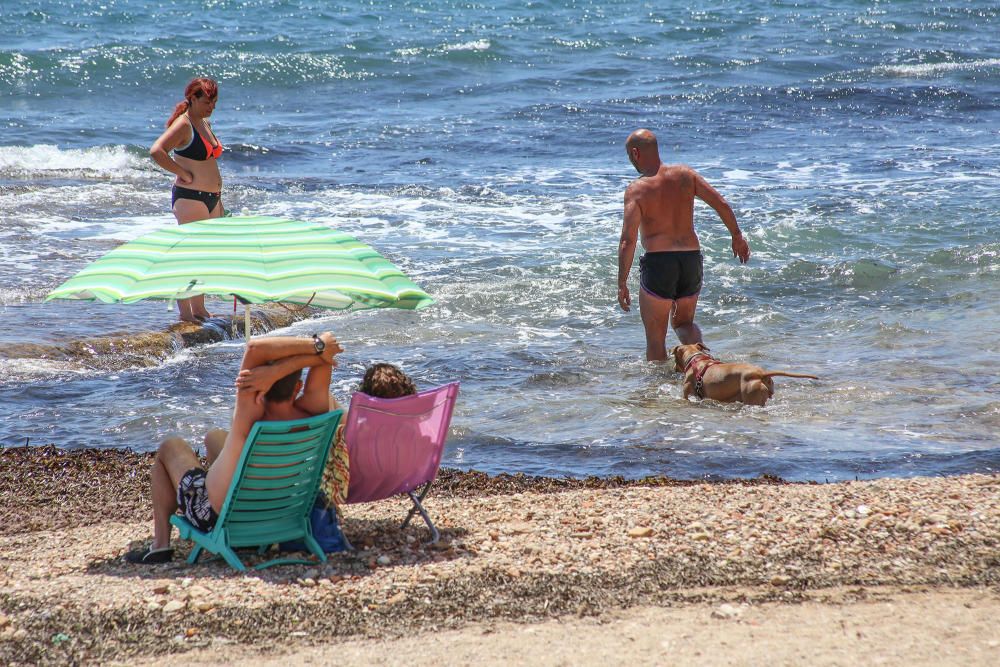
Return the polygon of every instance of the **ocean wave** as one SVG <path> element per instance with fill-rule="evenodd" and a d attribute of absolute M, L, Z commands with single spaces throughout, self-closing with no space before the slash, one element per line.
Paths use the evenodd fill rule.
<path fill-rule="evenodd" d="M 353 69 L 342 56 L 330 53 L 260 53 L 252 51 L 220 51 L 213 58 L 212 70 L 218 79 L 238 81 L 242 86 L 266 82 L 281 86 L 287 86 L 308 83 L 312 84 L 346 80 L 364 80 L 374 75 L 363 69 Z"/>
<path fill-rule="evenodd" d="M 50 380 L 60 377 L 84 376 L 92 371 L 83 363 L 72 361 L 31 358 L 15 358 L 13 359 L 0 359 L 0 386 L 14 385 L 43 379 Z"/>
<path fill-rule="evenodd" d="M 49 95 L 48 89 L 80 91 L 112 90 L 120 87 L 122 81 L 161 82 L 172 79 L 182 81 L 192 75 L 191 62 L 203 62 L 214 77 L 223 82 L 237 81 L 244 86 L 260 83 L 282 86 L 321 83 L 351 79 L 360 80 L 372 77 L 371 73 L 362 68 L 355 68 L 352 58 L 328 52 L 288 52 L 266 44 L 255 50 L 254 45 L 230 44 L 227 48 L 205 51 L 195 46 L 187 49 L 165 49 L 131 45 L 109 44 L 99 48 L 74 49 L 70 48 L 22 53 L 0 52 L 0 85 L 17 91 L 42 92 Z"/>
<path fill-rule="evenodd" d="M 550 41 L 557 46 L 574 50 L 586 50 L 599 49 L 605 47 L 607 43 L 601 40 L 589 39 L 567 39 L 560 37 L 551 37 Z"/>
<path fill-rule="evenodd" d="M 454 44 L 444 44 L 437 48 L 443 52 L 466 51 L 488 51 L 491 47 L 491 42 L 487 39 L 480 39 Z"/>
<path fill-rule="evenodd" d="M 951 268 L 960 268 L 964 270 L 971 268 L 979 269 L 981 273 L 997 273 L 1000 269 L 1000 243 L 986 243 L 968 247 L 955 247 L 936 250 L 927 256 L 927 262 L 935 266 Z"/>
<path fill-rule="evenodd" d="M 395 57 L 406 58 L 412 58 L 425 55 L 472 54 L 489 52 L 493 45 L 489 39 L 479 39 L 456 43 L 442 43 L 435 46 L 414 46 L 395 49 L 392 53 Z"/>
<path fill-rule="evenodd" d="M 633 102 L 654 107 L 682 110 L 717 108 L 734 117 L 744 113 L 768 117 L 770 123 L 780 126 L 790 120 L 815 119 L 817 114 L 844 115 L 855 121 L 860 117 L 884 120 L 900 117 L 916 119 L 940 116 L 941 111 L 971 113 L 995 109 L 993 97 L 985 93 L 982 88 L 967 88 L 928 83 L 923 84 L 900 82 L 896 85 L 870 81 L 870 71 L 853 70 L 815 80 L 809 85 L 737 85 L 711 89 L 697 88 L 681 93 L 646 95 L 633 98 Z M 743 129 L 734 124 L 732 131 L 741 137 Z"/>
<path fill-rule="evenodd" d="M 253 155 L 266 155 L 273 152 L 276 150 L 268 146 L 246 143 L 230 143 L 225 146 L 226 151 L 230 153 L 239 153 Z"/>
<path fill-rule="evenodd" d="M 994 58 L 970 61 L 910 64 L 886 65 L 881 65 L 871 68 L 873 73 L 881 75 L 899 77 L 923 77 L 936 76 L 951 72 L 984 70 L 1000 68 L 1000 58 Z"/>
<path fill-rule="evenodd" d="M 0 177 L 16 178 L 69 177 L 85 179 L 117 179 L 128 178 L 139 179 L 156 177 L 161 174 L 152 164 L 147 155 L 140 154 L 139 149 L 120 145 L 102 146 L 80 149 L 61 148 L 50 144 L 39 144 L 31 146 L 0 146 Z"/>
<path fill-rule="evenodd" d="M 768 270 L 759 267 L 755 270 L 761 273 L 754 278 L 759 284 L 777 287 L 785 294 L 800 293 L 810 293 L 820 285 L 831 286 L 845 286 L 867 291 L 887 288 L 892 280 L 900 274 L 900 269 L 880 259 L 863 258 L 854 260 L 829 263 L 798 259 L 794 259 L 773 274 Z"/>
<path fill-rule="evenodd" d="M 890 279 L 900 272 L 898 268 L 888 265 L 884 261 L 876 259 L 861 259 L 839 264 L 833 267 L 830 277 L 837 281 L 843 281 L 855 288 L 866 290 L 879 289 L 885 289 Z"/>
<path fill-rule="evenodd" d="M 16 286 L 18 287 L 5 286 L 0 289 L 0 304 L 5 305 L 39 302 L 43 300 L 50 290 L 44 286 Z M 64 257 L 55 258 L 59 260 L 68 259 Z M 2 250 L 0 250 L 0 256 L 2 256 Z"/>
<path fill-rule="evenodd" d="M 174 221 L 170 211 L 170 181 L 165 178 L 158 182 L 149 181 L 150 187 L 138 186 L 136 181 L 104 179 L 93 181 L 54 184 L 46 183 L 0 197 L 0 217 L 7 217 L 6 230 L 36 234 L 53 234 L 61 236 L 78 229 L 128 227 L 135 216 L 152 216 L 162 220 Z M 4 245 L 7 241 L 0 233 L 0 239 Z M 0 195 L 8 194 L 0 187 Z M 61 177 L 66 174 L 56 172 Z"/>

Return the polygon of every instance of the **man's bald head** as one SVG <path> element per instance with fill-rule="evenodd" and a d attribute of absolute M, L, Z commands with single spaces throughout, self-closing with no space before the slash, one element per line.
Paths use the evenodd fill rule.
<path fill-rule="evenodd" d="M 631 133 L 626 142 L 626 150 L 629 160 L 639 173 L 648 176 L 657 172 L 661 165 L 655 133 L 647 129 L 638 129 Z"/>
<path fill-rule="evenodd" d="M 626 142 L 626 149 L 630 151 L 633 148 L 638 148 L 642 151 L 654 150 L 658 150 L 657 139 L 654 133 L 647 129 L 638 129 L 630 134 Z"/>

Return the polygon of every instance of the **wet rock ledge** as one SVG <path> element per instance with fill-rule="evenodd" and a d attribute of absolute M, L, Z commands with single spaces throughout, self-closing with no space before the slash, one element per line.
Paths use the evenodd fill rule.
<path fill-rule="evenodd" d="M 132 333 L 124 332 L 107 336 L 70 341 L 62 345 L 22 343 L 0 345 L 0 359 L 38 359 L 73 362 L 92 368 L 111 370 L 154 366 L 179 349 L 244 337 L 244 313 L 234 315 L 213 317 L 205 325 L 183 322 L 172 323 L 166 330 Z M 255 335 L 290 325 L 315 313 L 315 309 L 287 310 L 276 306 L 251 310 L 251 330 Z"/>

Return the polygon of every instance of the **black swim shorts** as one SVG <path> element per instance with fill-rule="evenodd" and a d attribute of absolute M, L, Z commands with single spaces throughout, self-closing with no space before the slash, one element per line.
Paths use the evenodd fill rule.
<path fill-rule="evenodd" d="M 700 249 L 689 251 L 646 252 L 640 259 L 640 284 L 643 290 L 660 298 L 673 300 L 694 295 L 701 291 L 703 274 L 703 259 Z"/>
<path fill-rule="evenodd" d="M 207 494 L 206 481 L 207 474 L 205 470 L 200 468 L 193 468 L 183 475 L 178 485 L 177 496 L 178 511 L 196 528 L 204 533 L 212 530 L 218 518 L 217 514 L 212 507 Z"/>

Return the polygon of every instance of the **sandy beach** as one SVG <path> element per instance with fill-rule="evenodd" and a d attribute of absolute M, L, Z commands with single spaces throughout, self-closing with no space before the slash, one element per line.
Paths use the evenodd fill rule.
<path fill-rule="evenodd" d="M 442 543 L 429 548 L 424 527 L 398 528 L 407 505 L 401 500 L 347 508 L 344 530 L 358 550 L 331 555 L 327 564 L 288 566 L 241 574 L 216 561 L 186 566 L 187 545 L 179 542 L 175 563 L 143 568 L 123 563 L 121 554 L 151 537 L 145 498 L 149 455 L 116 450 L 65 452 L 52 448 L 0 449 L 0 659 L 5 664 L 176 664 L 278 664 L 656 664 L 685 663 L 740 664 L 995 664 L 1000 657 L 1000 632 L 993 623 L 1000 609 L 1000 477 L 979 475 L 825 484 L 789 484 L 769 479 L 706 484 L 657 479 L 633 481 L 618 479 L 566 480 L 444 471 L 427 505 L 442 531 Z"/>

